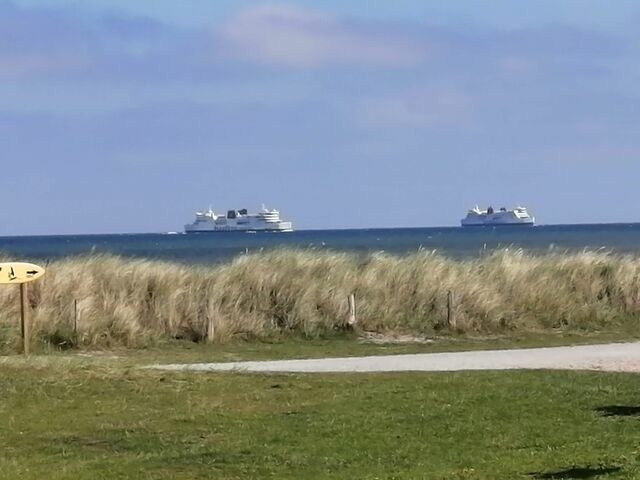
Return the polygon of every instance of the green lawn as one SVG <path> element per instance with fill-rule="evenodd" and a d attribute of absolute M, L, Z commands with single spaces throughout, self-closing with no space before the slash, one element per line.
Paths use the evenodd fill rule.
<path fill-rule="evenodd" d="M 127 361 L 59 355 L 22 360 L 16 357 L 0 360 L 0 479 L 84 479 L 107 478 L 192 479 L 301 478 L 394 479 L 640 478 L 640 379 L 638 375 L 570 372 L 489 372 L 422 374 L 284 375 L 182 374 L 140 370 Z"/>

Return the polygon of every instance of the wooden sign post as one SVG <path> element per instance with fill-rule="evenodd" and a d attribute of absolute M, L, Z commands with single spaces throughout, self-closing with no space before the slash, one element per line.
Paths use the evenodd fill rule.
<path fill-rule="evenodd" d="M 16 262 L 12 263 L 0 263 L 0 284 L 20 284 L 21 314 L 21 332 L 23 343 L 23 353 L 27 356 L 30 352 L 30 348 L 29 344 L 30 332 L 29 313 L 30 307 L 28 297 L 28 283 L 40 278 L 45 272 L 44 268 L 28 263 L 23 263 Z"/>

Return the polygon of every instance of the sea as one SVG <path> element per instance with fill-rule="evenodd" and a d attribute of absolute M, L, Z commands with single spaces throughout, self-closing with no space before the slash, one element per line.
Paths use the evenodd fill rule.
<path fill-rule="evenodd" d="M 315 251 L 334 251 L 364 254 L 380 252 L 403 255 L 422 250 L 435 251 L 442 255 L 458 259 L 473 258 L 498 250 L 511 249 L 522 249 L 533 254 L 556 252 L 602 251 L 621 254 L 640 254 L 640 223 L 624 224 L 548 225 L 531 227 L 513 226 L 463 228 L 459 227 L 355 229 L 327 230 L 305 230 L 283 233 L 259 232 L 232 232 L 189 234 L 124 234 L 0 237 L 0 254 L 4 259 L 37 261 L 46 262 L 66 257 L 90 254 L 111 254 L 132 258 L 156 259 L 193 264 L 205 264 L 226 262 L 242 255 L 287 248 Z"/>

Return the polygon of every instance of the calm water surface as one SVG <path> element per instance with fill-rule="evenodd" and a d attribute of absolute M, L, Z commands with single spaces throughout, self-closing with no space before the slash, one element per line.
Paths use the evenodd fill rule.
<path fill-rule="evenodd" d="M 592 250 L 602 248 L 612 252 L 640 254 L 640 224 L 606 224 L 602 225 L 568 225 L 525 227 L 470 228 L 465 229 L 457 227 L 433 228 L 335 230 L 312 230 L 287 233 L 221 233 L 188 235 L 148 234 L 0 237 L 0 251 L 14 258 L 38 260 L 48 260 L 88 253 L 110 253 L 130 257 L 171 260 L 189 263 L 208 263 L 228 260 L 238 255 L 284 247 L 331 250 L 362 253 L 383 251 L 396 254 L 410 253 L 422 248 L 439 252 L 455 258 L 467 258 L 479 255 L 484 251 L 500 248 L 522 248 L 535 253 L 551 250 L 568 251 Z"/>

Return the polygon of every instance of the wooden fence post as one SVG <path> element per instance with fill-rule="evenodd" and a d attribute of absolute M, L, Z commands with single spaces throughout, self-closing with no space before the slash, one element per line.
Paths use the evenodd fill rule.
<path fill-rule="evenodd" d="M 447 323 L 448 327 L 452 328 L 456 328 L 455 305 L 455 293 L 449 289 L 447 296 Z"/>
<path fill-rule="evenodd" d="M 352 292 L 352 294 L 350 294 L 348 298 L 349 310 L 349 315 L 348 324 L 352 326 L 356 324 L 357 319 L 356 314 L 356 305 L 355 296 Z"/>
<path fill-rule="evenodd" d="M 77 341 L 77 333 L 78 313 L 78 308 L 77 299 L 74 299 L 74 322 L 73 329 L 75 339 L 73 340 Z"/>
<path fill-rule="evenodd" d="M 214 320 L 211 315 L 207 315 L 206 332 L 206 343 L 213 343 L 214 339 L 215 330 L 214 325 Z"/>
<path fill-rule="evenodd" d="M 28 284 L 23 282 L 20 286 L 21 308 L 21 327 L 23 342 L 23 351 L 24 355 L 30 355 L 30 333 L 29 312 L 30 308 L 28 296 Z"/>

